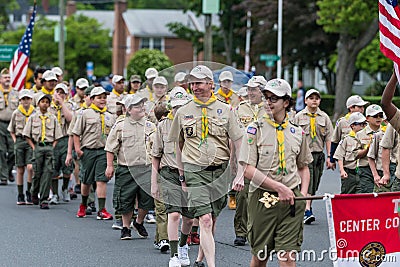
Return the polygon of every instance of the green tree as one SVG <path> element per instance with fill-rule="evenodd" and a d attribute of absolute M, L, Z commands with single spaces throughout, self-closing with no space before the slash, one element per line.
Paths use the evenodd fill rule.
<path fill-rule="evenodd" d="M 354 77 L 356 70 L 356 66 L 355 62 L 360 51 L 370 43 L 376 35 L 378 28 L 377 8 L 378 8 L 377 2 L 373 0 L 321 0 L 317 1 L 320 11 L 318 12 L 319 18 L 318 22 L 326 32 L 339 34 L 339 41 L 337 45 L 338 57 L 337 56 L 336 87 L 336 95 L 333 120 L 336 120 L 345 110 L 344 104 L 346 100 L 351 94 Z"/>
<path fill-rule="evenodd" d="M 2 32 L 6 29 L 9 22 L 9 20 L 8 13 L 14 10 L 19 8 L 19 5 L 17 1 L 15 0 L 11 0 L 7 1 L 1 1 L 0 4 L 0 32 Z"/>

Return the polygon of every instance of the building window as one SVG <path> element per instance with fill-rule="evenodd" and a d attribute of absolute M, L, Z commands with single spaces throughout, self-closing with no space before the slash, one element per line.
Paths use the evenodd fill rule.
<path fill-rule="evenodd" d="M 146 48 L 151 49 L 156 49 L 164 52 L 164 39 L 162 38 L 152 38 L 144 37 L 140 39 L 140 49 Z"/>

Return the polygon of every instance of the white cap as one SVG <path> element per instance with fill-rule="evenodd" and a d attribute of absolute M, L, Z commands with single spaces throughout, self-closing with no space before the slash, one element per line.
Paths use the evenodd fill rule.
<path fill-rule="evenodd" d="M 133 94 L 135 95 L 130 95 L 125 98 L 125 106 L 126 108 L 130 108 L 132 105 L 136 105 L 142 102 L 146 102 L 147 100 L 148 99 L 137 94 Z"/>
<path fill-rule="evenodd" d="M 274 78 L 276 79 L 269 80 L 263 90 L 264 91 L 268 91 L 276 95 L 277 96 L 282 97 L 286 95 L 291 96 L 292 91 L 289 83 L 283 79 L 278 78 Z"/>
<path fill-rule="evenodd" d="M 203 65 L 199 65 L 197 66 L 191 70 L 190 74 L 189 74 L 191 78 L 193 77 L 197 79 L 205 79 L 207 78 L 213 80 L 213 74 L 211 70 L 207 67 Z"/>
<path fill-rule="evenodd" d="M 114 84 L 118 83 L 119 81 L 124 80 L 124 77 L 120 75 L 113 75 L 112 82 Z"/>
<path fill-rule="evenodd" d="M 355 123 L 361 123 L 366 121 L 366 119 L 364 115 L 362 113 L 358 112 L 353 112 L 355 113 L 351 113 L 351 115 L 349 117 L 348 121 L 350 125 L 354 124 Z"/>
<path fill-rule="evenodd" d="M 77 80 L 76 83 L 76 87 L 78 87 L 80 89 L 84 88 L 89 87 L 89 83 L 87 79 L 83 78 L 81 78 Z"/>
<path fill-rule="evenodd" d="M 49 101 L 50 103 L 52 100 L 52 96 L 48 94 L 41 93 L 41 95 L 40 93 L 37 99 L 37 103 L 39 103 L 43 98 L 47 98 Z"/>
<path fill-rule="evenodd" d="M 67 93 L 68 95 L 68 87 L 63 83 L 58 83 L 55 88 L 55 90 L 60 89 L 62 89 L 66 95 Z"/>
<path fill-rule="evenodd" d="M 157 84 L 168 85 L 168 82 L 164 76 L 157 76 L 154 80 L 152 84 L 154 85 Z"/>
<path fill-rule="evenodd" d="M 382 109 L 379 105 L 373 104 L 371 105 L 369 105 L 366 110 L 366 116 L 374 116 L 380 113 L 382 113 L 384 116 L 384 113 Z"/>
<path fill-rule="evenodd" d="M 56 74 L 53 72 L 49 70 L 48 70 L 44 72 L 42 76 L 42 80 L 44 79 L 45 81 L 49 81 L 53 80 L 57 81 L 58 80 Z"/>
<path fill-rule="evenodd" d="M 346 102 L 346 107 L 349 108 L 353 106 L 363 106 L 368 104 L 370 102 L 365 101 L 358 95 L 353 95 L 348 98 Z"/>
<path fill-rule="evenodd" d="M 26 89 L 22 89 L 19 93 L 19 100 L 25 97 L 28 97 L 32 99 L 33 97 L 33 96 L 30 90 Z"/>
<path fill-rule="evenodd" d="M 126 105 L 125 104 L 126 99 L 131 95 L 128 95 L 124 96 L 121 100 L 117 100 L 116 102 L 117 106 L 118 104 L 122 105 Z"/>
<path fill-rule="evenodd" d="M 170 96 L 171 107 L 181 106 L 187 103 L 190 99 L 189 95 L 188 94 L 184 88 L 177 86 L 172 89 L 169 94 Z"/>
<path fill-rule="evenodd" d="M 223 71 L 219 76 L 219 81 L 224 81 L 226 80 L 233 81 L 233 76 L 231 72 L 229 71 Z"/>
<path fill-rule="evenodd" d="M 54 74 L 59 76 L 63 75 L 63 72 L 61 68 L 59 67 L 53 67 L 51 70 Z"/>
<path fill-rule="evenodd" d="M 90 98 L 103 94 L 108 94 L 108 93 L 104 88 L 99 86 L 100 87 L 95 87 L 91 90 L 90 94 Z"/>
<path fill-rule="evenodd" d="M 266 79 L 262 76 L 254 76 L 250 78 L 250 79 L 245 85 L 249 87 L 260 87 L 258 86 L 264 87 L 267 83 Z"/>
<path fill-rule="evenodd" d="M 248 87 L 242 87 L 238 90 L 237 95 L 244 97 L 248 95 L 247 88 Z"/>
<path fill-rule="evenodd" d="M 184 81 L 186 77 L 186 73 L 182 72 L 178 72 L 174 77 L 174 81 L 177 82 L 182 82 Z"/>
<path fill-rule="evenodd" d="M 310 89 L 306 92 L 305 96 L 305 100 L 306 99 L 312 95 L 312 94 L 316 94 L 320 97 L 321 97 L 320 92 L 315 89 Z"/>
<path fill-rule="evenodd" d="M 147 69 L 146 69 L 145 73 L 145 77 L 148 79 L 154 78 L 158 76 L 158 71 L 154 68 L 149 68 Z"/>

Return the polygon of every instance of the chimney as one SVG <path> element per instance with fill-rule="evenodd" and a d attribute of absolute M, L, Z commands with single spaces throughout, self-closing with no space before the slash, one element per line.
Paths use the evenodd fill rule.
<path fill-rule="evenodd" d="M 116 0 L 114 6 L 114 27 L 113 38 L 112 61 L 112 73 L 114 74 L 123 75 L 124 68 L 126 63 L 125 62 L 125 51 L 126 37 L 125 24 L 122 15 L 127 9 L 127 4 L 126 0 Z"/>
<path fill-rule="evenodd" d="M 71 16 L 76 13 L 76 2 L 74 1 L 69 1 L 67 2 L 66 11 L 66 15 L 67 17 Z"/>

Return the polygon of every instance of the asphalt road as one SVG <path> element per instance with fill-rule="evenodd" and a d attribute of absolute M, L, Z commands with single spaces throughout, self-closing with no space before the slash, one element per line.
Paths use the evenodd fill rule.
<path fill-rule="evenodd" d="M 149 233 L 149 239 L 140 239 L 134 231 L 132 231 L 134 239 L 125 241 L 119 239 L 120 231 L 112 230 L 112 221 L 97 221 L 95 215 L 79 219 L 75 216 L 79 205 L 80 199 L 50 207 L 50 210 L 40 210 L 38 206 L 16 206 L 17 187 L 13 182 L 7 186 L 0 187 L 0 266 L 153 266 L 168 266 L 169 254 L 162 254 L 153 247 L 153 239 L 155 232 L 155 225 L 145 225 Z M 238 247 L 233 246 L 234 235 L 233 224 L 234 211 L 225 209 L 220 216 L 217 223 L 216 244 L 216 266 L 249 266 L 251 256 L 250 251 L 250 246 Z M 310 225 L 305 226 L 302 250 L 314 250 L 318 259 L 322 250 L 329 250 L 329 243 L 327 222 L 324 201 L 315 201 L 313 208 L 317 221 Z M 322 180 L 319 193 L 339 193 L 340 184 L 338 172 L 325 171 Z M 323 260 L 299 260 L 297 266 L 318 267 L 333 266 L 329 256 L 326 252 Z M 112 212 L 111 195 L 114 182 L 109 182 L 108 191 L 107 207 Z M 198 246 L 191 246 L 189 254 L 192 264 L 196 258 Z M 276 258 L 270 262 L 268 266 L 278 266 Z"/>

